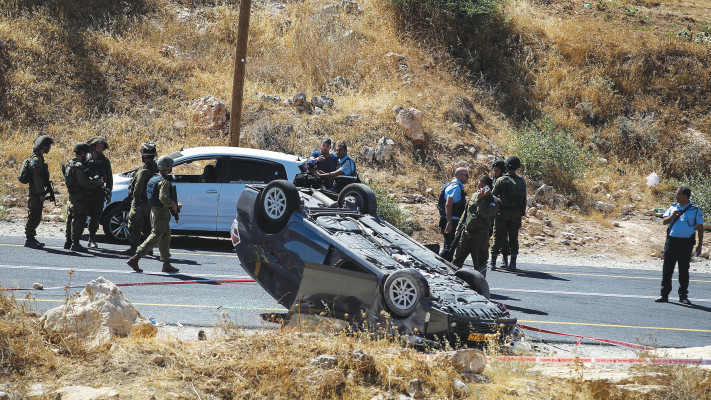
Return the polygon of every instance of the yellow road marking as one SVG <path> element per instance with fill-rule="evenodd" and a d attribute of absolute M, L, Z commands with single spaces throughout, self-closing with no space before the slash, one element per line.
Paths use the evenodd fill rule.
<path fill-rule="evenodd" d="M 529 324 L 553 324 L 568 325 L 587 326 L 608 327 L 621 328 L 642 329 L 665 330 L 678 331 L 701 332 L 711 332 L 711 330 L 701 329 L 676 328 L 664 327 L 635 326 L 627 325 L 605 324 L 571 322 L 547 321 L 518 320 L 518 322 Z"/>
<path fill-rule="evenodd" d="M 174 304 L 145 303 L 133 303 L 131 304 L 142 306 L 174 307 L 197 308 L 220 309 L 245 310 L 270 311 L 283 311 L 286 309 L 280 308 L 272 308 L 250 307 L 219 306 L 209 305 Z M 46 302 L 65 303 L 65 300 L 53 299 L 19 299 L 19 298 L 15 301 L 42 302 Z"/>

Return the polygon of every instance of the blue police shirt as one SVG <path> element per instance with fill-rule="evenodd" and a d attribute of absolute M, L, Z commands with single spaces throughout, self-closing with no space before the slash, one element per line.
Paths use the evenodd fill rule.
<path fill-rule="evenodd" d="M 463 184 L 459 180 L 455 178 L 455 179 L 447 184 L 449 186 L 445 190 L 444 195 L 445 193 L 445 205 L 448 198 L 453 198 L 454 203 L 458 203 L 461 199 L 464 188 Z M 458 220 L 460 216 L 458 215 L 453 215 L 451 220 Z"/>
<path fill-rule="evenodd" d="M 345 176 L 351 176 L 354 174 L 355 170 L 355 164 L 353 160 L 347 155 L 344 158 L 339 160 L 338 163 L 338 170 L 341 170 Z"/>
<path fill-rule="evenodd" d="M 704 220 L 702 211 L 698 206 L 691 205 L 686 212 L 683 213 L 671 228 L 669 235 L 670 237 L 681 238 L 690 238 L 696 233 L 696 225 L 704 225 Z M 678 210 L 682 211 L 691 204 L 689 204 L 682 206 L 677 203 L 673 203 L 671 207 L 667 209 L 663 215 L 664 218 L 669 217 L 674 211 Z"/>
<path fill-rule="evenodd" d="M 338 167 L 337 166 L 338 162 L 338 158 L 335 154 L 330 153 L 324 154 L 325 160 L 321 162 L 321 161 L 318 162 L 317 167 L 320 170 L 324 172 L 331 172 L 335 171 Z M 322 154 L 320 150 L 316 150 L 311 154 L 310 158 L 319 158 Z"/>

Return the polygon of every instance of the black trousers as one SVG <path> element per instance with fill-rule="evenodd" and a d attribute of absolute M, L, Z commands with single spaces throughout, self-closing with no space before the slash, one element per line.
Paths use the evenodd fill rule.
<path fill-rule="evenodd" d="M 695 242 L 695 237 L 685 238 L 677 238 L 667 236 L 664 252 L 663 275 L 661 286 L 661 296 L 668 297 L 672 289 L 672 278 L 675 266 L 678 262 L 679 299 L 688 297 L 689 276 L 690 262 L 691 256 Z"/>
<path fill-rule="evenodd" d="M 450 233 L 444 233 L 447 223 L 447 218 L 441 216 L 439 224 L 440 230 L 443 235 L 444 239 L 444 246 L 439 255 L 447 259 L 451 260 L 451 253 L 448 258 L 444 256 L 451 252 L 451 248 L 453 244 L 456 234 L 457 227 L 460 219 L 452 219 L 452 228 Z"/>

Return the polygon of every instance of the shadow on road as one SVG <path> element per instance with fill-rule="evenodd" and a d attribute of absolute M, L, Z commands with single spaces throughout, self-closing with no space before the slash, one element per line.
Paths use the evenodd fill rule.
<path fill-rule="evenodd" d="M 171 243 L 170 248 L 174 250 L 193 250 L 218 252 L 233 253 L 232 241 L 228 237 L 218 236 L 213 237 L 209 236 L 174 235 L 173 235 L 171 239 Z M 98 239 L 102 243 L 109 243 L 121 245 L 122 244 L 109 241 L 105 235 L 100 235 Z M 124 243 L 125 247 L 129 247 L 128 243 Z"/>
<path fill-rule="evenodd" d="M 558 277 L 549 273 L 531 270 L 525 270 L 519 269 L 514 272 L 508 271 L 504 269 L 498 269 L 494 272 L 499 272 L 513 274 L 519 276 L 530 278 L 547 280 L 570 281 L 567 279 Z"/>
<path fill-rule="evenodd" d="M 702 306 L 697 304 L 687 305 L 680 303 L 675 303 L 671 302 L 667 304 L 672 304 L 680 307 L 694 309 L 707 312 L 711 312 L 711 308 L 709 307 Z"/>
<path fill-rule="evenodd" d="M 535 315 L 549 315 L 548 313 L 543 311 L 511 305 L 510 303 L 505 303 L 505 305 L 507 310 L 521 312 L 526 314 Z M 505 301 L 521 301 L 521 299 L 511 297 L 503 295 L 491 294 L 490 299 L 497 302 L 502 303 Z"/>

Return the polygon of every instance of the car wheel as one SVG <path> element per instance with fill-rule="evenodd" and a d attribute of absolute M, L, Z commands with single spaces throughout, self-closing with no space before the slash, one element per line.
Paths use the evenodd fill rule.
<path fill-rule="evenodd" d="M 464 267 L 455 272 L 455 276 L 461 279 L 466 282 L 471 289 L 488 299 L 490 299 L 490 291 L 488 283 L 483 275 L 479 272 L 473 268 L 468 267 Z"/>
<path fill-rule="evenodd" d="M 384 300 L 388 309 L 394 314 L 399 317 L 406 317 L 413 313 L 421 298 L 429 296 L 429 286 L 426 280 L 418 270 L 414 269 L 404 269 L 391 274 L 386 280 L 383 289 Z"/>
<path fill-rule="evenodd" d="M 264 231 L 268 233 L 277 233 L 285 226 L 291 215 L 299 206 L 300 200 L 298 190 L 292 183 L 284 180 L 276 180 L 269 183 L 262 191 L 257 198 L 258 226 Z"/>
<path fill-rule="evenodd" d="M 124 242 L 128 241 L 129 237 L 128 225 L 129 219 L 128 219 L 130 208 L 122 203 L 118 203 L 110 206 L 104 211 L 102 219 L 103 230 L 106 236 L 111 240 L 117 242 Z"/>
<path fill-rule="evenodd" d="M 371 188 L 364 184 L 360 183 L 353 183 L 348 185 L 339 193 L 338 200 L 338 206 L 343 208 L 346 204 L 346 202 L 352 202 L 358 207 L 363 214 L 377 215 L 377 200 L 375 194 Z"/>

